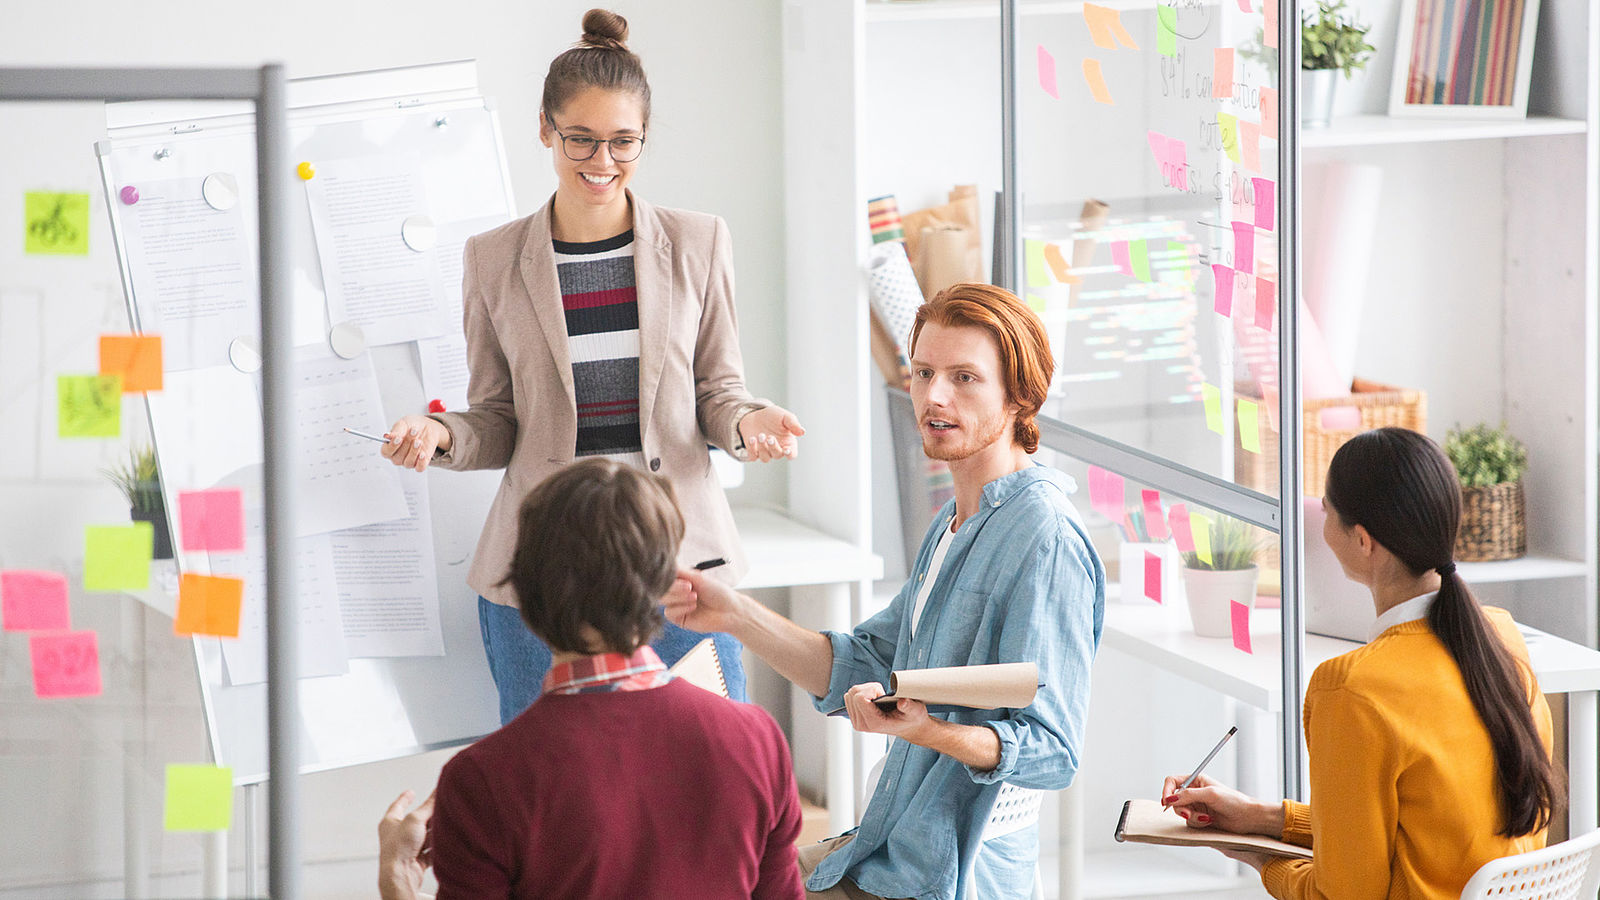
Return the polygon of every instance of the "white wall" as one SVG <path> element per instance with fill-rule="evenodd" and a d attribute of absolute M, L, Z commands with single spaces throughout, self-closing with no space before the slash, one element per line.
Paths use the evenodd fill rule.
<path fill-rule="evenodd" d="M 77 568 L 83 524 L 120 518 L 125 506 L 96 470 L 121 450 L 122 441 L 64 444 L 40 429 L 53 428 L 48 387 L 57 371 L 92 371 L 97 334 L 127 327 L 91 143 L 104 134 L 99 104 L 0 107 L 0 310 L 0 539 L 0 567 Z M 251 65 L 281 60 L 292 78 L 475 57 L 483 93 L 498 102 L 519 212 L 537 209 L 554 185 L 547 153 L 538 143 L 536 110 L 549 58 L 577 39 L 587 2 L 474 0 L 452 3 L 288 0 L 250 5 L 177 0 L 156 4 L 87 0 L 75 3 L 9 4 L 0 37 L 0 65 Z M 198 697 L 185 642 L 169 637 L 170 622 L 122 597 L 74 596 L 74 624 L 102 630 L 108 690 L 101 700 L 42 703 L 31 697 L 26 638 L 0 634 L 0 793 L 10 811 L 0 829 L 0 896 L 43 896 L 49 884 L 121 877 L 125 784 L 148 804 L 135 819 L 158 830 L 141 854 L 156 873 L 177 871 L 161 895 L 198 894 L 199 839 L 160 835 L 159 764 L 205 758 Z M 709 211 L 727 218 L 735 238 L 742 343 L 751 390 L 779 401 L 784 377 L 779 15 L 776 3 L 720 0 L 667 3 L 623 0 L 610 7 L 627 17 L 654 91 L 649 151 L 634 187 L 655 203 Z M 372 853 L 375 818 L 402 786 L 427 791 L 447 754 L 434 754 L 305 778 L 303 834 L 307 859 L 336 859 Z M 20 212 L 24 190 L 92 192 L 90 257 L 23 257 Z M 780 466 L 752 466 L 735 503 L 779 503 L 786 493 Z M 123 896 L 119 883 L 57 888 L 60 896 Z M 124 433 L 142 434 L 142 409 L 130 403 Z M 52 829 L 21 810 L 47 807 Z"/>

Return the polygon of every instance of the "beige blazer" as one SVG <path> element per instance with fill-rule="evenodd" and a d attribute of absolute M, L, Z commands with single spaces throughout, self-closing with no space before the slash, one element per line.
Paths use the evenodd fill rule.
<path fill-rule="evenodd" d="M 454 470 L 505 468 L 506 472 L 487 517 L 467 578 L 469 585 L 492 602 L 516 606 L 515 592 L 498 584 L 508 573 L 516 542 L 518 509 L 535 484 L 575 458 L 577 418 L 569 345 L 552 246 L 550 201 L 539 212 L 467 240 L 464 256 L 464 324 L 470 373 L 467 411 L 433 415 L 451 431 L 451 452 L 436 456 L 435 465 Z M 711 465 L 707 443 L 744 456 L 736 424 L 745 413 L 772 404 L 751 397 L 744 384 L 734 305 L 731 242 L 725 222 L 713 215 L 654 207 L 631 193 L 640 341 L 640 412 L 643 453 L 649 469 L 672 481 L 687 530 L 679 558 L 685 565 L 720 556 L 730 564 L 716 573 L 733 583 L 747 567 L 728 503 Z"/>

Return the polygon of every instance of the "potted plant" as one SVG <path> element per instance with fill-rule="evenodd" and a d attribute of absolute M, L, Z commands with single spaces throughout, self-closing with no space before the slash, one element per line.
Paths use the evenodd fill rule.
<path fill-rule="evenodd" d="M 151 524 L 154 534 L 153 559 L 170 559 L 173 555 L 171 538 L 154 450 L 149 444 L 129 448 L 126 461 L 101 471 L 126 497 L 130 505 L 130 514 L 133 521 L 145 521 Z"/>
<path fill-rule="evenodd" d="M 1357 21 L 1353 14 L 1346 11 L 1346 0 L 1319 0 L 1315 12 L 1308 10 L 1302 14 L 1301 43 L 1302 88 L 1301 93 L 1301 123 L 1306 128 L 1326 127 L 1331 121 L 1337 72 L 1343 71 L 1347 79 L 1356 71 L 1364 68 L 1375 48 L 1364 40 L 1370 27 Z"/>
<path fill-rule="evenodd" d="M 1232 602 L 1238 602 L 1250 608 L 1254 606 L 1259 570 L 1254 559 L 1262 544 L 1250 525 L 1236 519 L 1221 518 L 1210 523 L 1207 533 L 1210 541 L 1209 561 L 1193 551 L 1182 553 L 1184 565 L 1182 575 L 1190 615 L 1196 635 L 1210 637 L 1229 637 L 1232 633 Z"/>
<path fill-rule="evenodd" d="M 1455 550 L 1456 558 L 1463 561 L 1483 561 L 1512 559 L 1526 554 L 1526 525 L 1522 477 L 1527 467 L 1527 448 L 1503 427 L 1495 428 L 1481 423 L 1468 429 L 1455 428 L 1448 432 L 1443 448 L 1456 469 L 1462 490 L 1462 517 Z"/>

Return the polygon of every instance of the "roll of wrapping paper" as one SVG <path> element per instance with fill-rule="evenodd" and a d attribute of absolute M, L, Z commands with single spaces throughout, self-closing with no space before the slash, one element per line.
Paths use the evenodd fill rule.
<path fill-rule="evenodd" d="M 1306 212 L 1303 221 L 1304 295 L 1310 314 L 1320 328 L 1334 369 L 1333 379 L 1345 393 L 1353 379 L 1364 302 L 1371 291 L 1368 279 L 1382 199 L 1383 169 L 1369 164 L 1326 163 L 1305 166 Z"/>
<path fill-rule="evenodd" d="M 901 353 L 905 354 L 916 311 L 924 301 L 902 242 L 898 241 L 885 241 L 874 246 L 869 253 L 867 268 L 869 299 L 872 307 L 879 315 Z"/>
<path fill-rule="evenodd" d="M 940 291 L 953 284 L 976 280 L 974 268 L 981 272 L 981 250 L 973 246 L 968 229 L 958 227 L 921 228 L 916 274 L 924 299 L 930 299 Z"/>
<path fill-rule="evenodd" d="M 868 205 L 869 227 L 874 244 L 889 241 L 904 241 L 904 233 L 895 195 L 886 195 L 869 200 Z"/>

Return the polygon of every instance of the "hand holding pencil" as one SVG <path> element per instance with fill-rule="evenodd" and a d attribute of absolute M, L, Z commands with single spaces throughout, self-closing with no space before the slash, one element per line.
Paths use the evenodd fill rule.
<path fill-rule="evenodd" d="M 422 472 L 427 468 L 437 450 L 448 451 L 451 441 L 449 430 L 441 423 L 427 416 L 412 415 L 396 420 L 383 437 L 389 439 L 380 448 L 381 455 L 396 465 Z"/>

